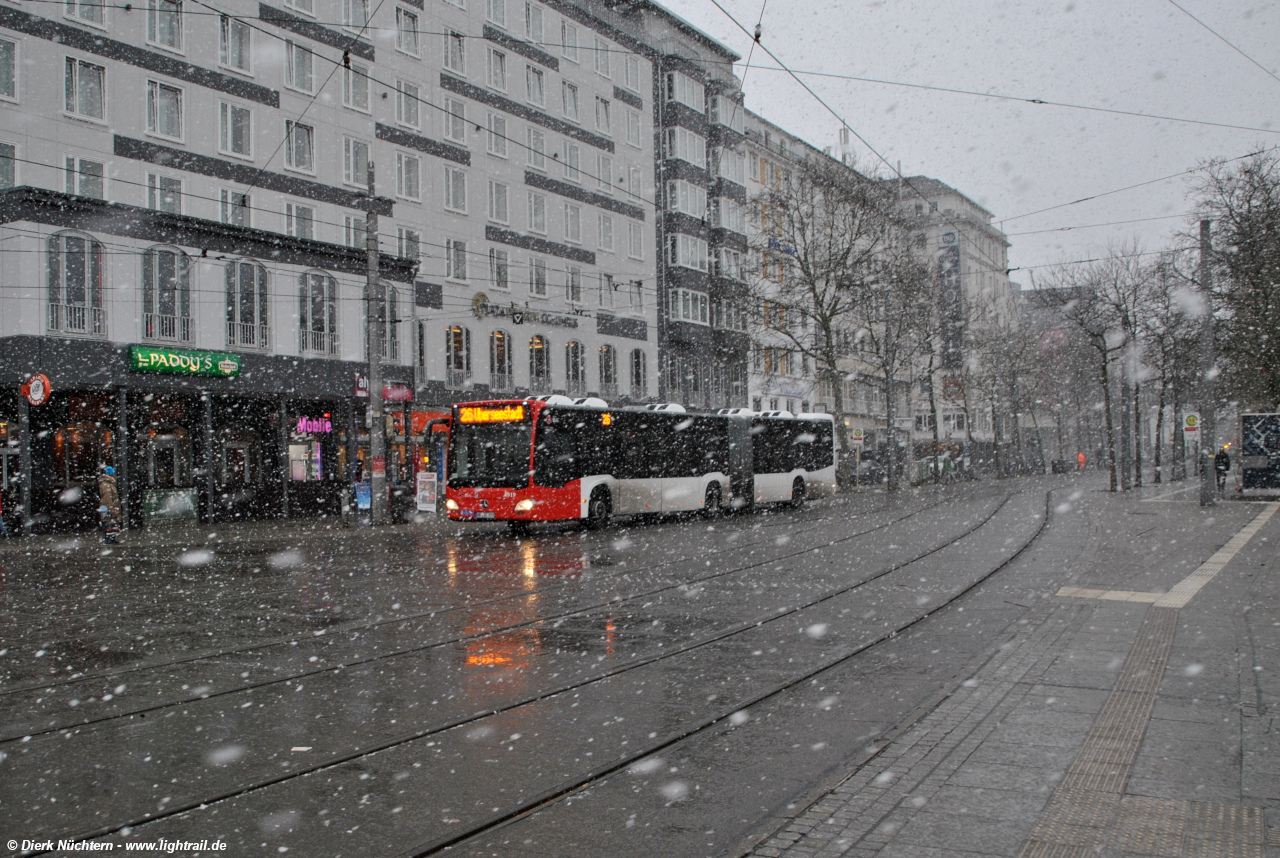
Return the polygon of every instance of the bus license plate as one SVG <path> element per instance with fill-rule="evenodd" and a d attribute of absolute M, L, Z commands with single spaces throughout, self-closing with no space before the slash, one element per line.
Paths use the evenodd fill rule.
<path fill-rule="evenodd" d="M 496 515 L 492 512 L 476 512 L 474 517 L 479 520 L 493 520 Z"/>

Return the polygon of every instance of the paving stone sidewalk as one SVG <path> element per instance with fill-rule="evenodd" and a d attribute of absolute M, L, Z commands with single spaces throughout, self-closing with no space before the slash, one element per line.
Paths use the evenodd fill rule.
<path fill-rule="evenodd" d="M 1158 592 L 1175 591 L 1159 600 L 1156 593 L 1097 598 L 1050 597 L 1026 618 L 1021 630 L 931 712 L 884 745 L 873 757 L 749 853 L 764 858 L 1003 856 L 1018 858 L 1165 856 L 1172 858 L 1280 858 L 1280 756 L 1272 748 L 1273 715 L 1280 687 L 1270 676 L 1280 654 L 1280 587 L 1271 568 L 1280 538 L 1280 515 L 1237 537 L 1237 553 L 1223 563 L 1213 558 L 1198 567 L 1203 593 L 1170 602 L 1189 579 L 1180 571 Z M 1088 585 L 1124 583 L 1122 574 L 1108 581 L 1096 567 L 1082 574 Z M 1223 573 L 1205 579 L 1204 569 Z"/>

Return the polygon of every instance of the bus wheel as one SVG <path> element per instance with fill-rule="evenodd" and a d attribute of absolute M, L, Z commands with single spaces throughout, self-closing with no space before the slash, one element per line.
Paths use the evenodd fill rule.
<path fill-rule="evenodd" d="M 790 506 L 797 509 L 804 506 L 806 498 L 806 488 L 803 478 L 797 477 L 793 483 Z"/>
<path fill-rule="evenodd" d="M 597 489 L 591 496 L 588 507 L 588 514 L 586 525 L 589 529 L 600 530 L 608 527 L 611 516 L 611 504 L 607 490 Z"/>
<path fill-rule="evenodd" d="M 527 535 L 530 529 L 530 525 L 528 521 L 514 520 L 508 520 L 507 524 L 509 533 L 513 536 L 519 537 Z"/>
<path fill-rule="evenodd" d="M 703 513 L 705 517 L 712 518 L 718 517 L 722 514 L 721 501 L 722 496 L 720 487 L 718 483 L 713 483 L 707 487 L 704 502 Z"/>

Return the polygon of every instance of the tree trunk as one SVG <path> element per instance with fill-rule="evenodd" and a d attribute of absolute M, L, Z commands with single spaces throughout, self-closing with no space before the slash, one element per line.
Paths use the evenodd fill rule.
<path fill-rule="evenodd" d="M 1155 433 L 1155 441 L 1153 453 L 1154 459 L 1154 471 L 1153 484 L 1160 484 L 1162 480 L 1162 443 L 1164 428 L 1166 397 L 1166 385 L 1162 379 L 1158 400 L 1158 406 Z"/>
<path fill-rule="evenodd" d="M 1110 492 L 1116 492 L 1119 487 L 1119 475 L 1117 469 L 1117 457 L 1114 421 L 1112 410 L 1109 368 L 1109 358 L 1104 354 L 1100 365 L 1100 369 L 1104 399 L 1104 416 L 1107 447 L 1108 468 L 1110 473 L 1109 488 Z"/>
<path fill-rule="evenodd" d="M 928 375 L 930 382 L 929 401 L 933 426 L 933 480 L 936 485 L 941 479 L 941 473 L 939 453 L 940 447 L 940 425 L 937 402 L 936 388 L 934 374 L 934 357 L 931 351 L 929 360 Z"/>
<path fill-rule="evenodd" d="M 885 372 L 886 386 L 886 459 L 887 481 L 886 487 L 888 491 L 895 491 L 898 485 L 896 470 L 896 441 L 894 429 L 894 401 L 893 374 L 891 370 Z"/>
<path fill-rule="evenodd" d="M 1003 467 L 999 428 L 996 407 L 994 400 L 990 403 L 990 411 L 992 426 L 993 450 L 992 449 L 996 479 L 1002 478 L 1005 476 Z"/>
<path fill-rule="evenodd" d="M 1142 421 L 1141 404 L 1141 383 L 1135 380 L 1133 384 L 1133 409 L 1134 431 L 1134 488 L 1142 488 L 1142 449 L 1144 437 Z"/>

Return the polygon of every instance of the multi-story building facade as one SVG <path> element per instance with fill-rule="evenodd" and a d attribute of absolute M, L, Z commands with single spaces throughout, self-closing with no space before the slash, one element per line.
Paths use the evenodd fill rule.
<path fill-rule="evenodd" d="M 666 215 L 655 217 L 657 146 L 665 127 L 669 84 L 664 50 L 610 6 L 510 0 L 368 3 L 363 0 L 214 0 L 154 0 L 136 7 L 80 2 L 61 5 L 14 3 L 0 10 L 0 361 L 13 383 L 0 394 L 6 513 L 20 507 L 30 523 L 84 514 L 78 499 L 104 464 L 116 466 L 133 523 L 166 517 L 334 514 L 365 458 L 366 234 L 369 212 L 377 212 L 385 324 L 382 349 L 391 438 L 388 471 L 401 477 L 435 451 L 413 445 L 428 416 L 461 399 L 559 392 L 643 402 L 658 393 L 659 342 L 670 311 L 665 282 Z M 33 374 L 47 375 L 53 394 L 46 402 L 17 395 L 17 382 Z"/>

